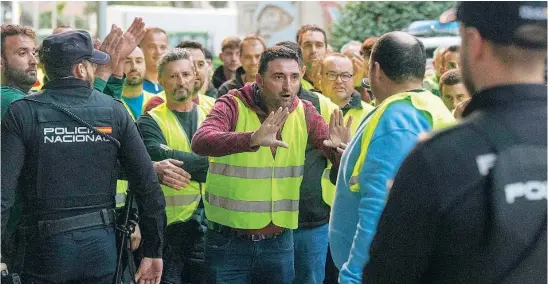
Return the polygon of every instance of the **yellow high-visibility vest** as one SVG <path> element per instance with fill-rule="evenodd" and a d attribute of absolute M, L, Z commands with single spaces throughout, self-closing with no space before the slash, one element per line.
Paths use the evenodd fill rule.
<path fill-rule="evenodd" d="M 165 185 L 161 185 L 166 201 L 166 208 L 167 224 L 179 221 L 185 221 L 189 219 L 196 209 L 200 200 L 203 189 L 203 184 L 191 180 L 190 185 L 183 189 L 175 189 Z M 187 137 L 184 129 L 173 112 L 167 107 L 166 103 L 162 103 L 147 113 L 153 118 L 160 128 L 169 148 L 174 150 L 191 153 L 191 137 Z M 198 126 L 205 120 L 206 114 L 205 110 L 201 107 L 197 105 L 198 119 Z"/>
<path fill-rule="evenodd" d="M 146 103 L 153 97 L 157 96 L 153 94 L 143 90 L 143 97 L 141 109 L 141 115 L 142 115 L 145 108 Z M 137 119 L 133 114 L 130 108 L 123 99 L 121 101 L 126 108 L 128 112 L 134 121 L 138 120 Z"/>
<path fill-rule="evenodd" d="M 417 109 L 427 113 L 429 116 L 433 130 L 438 130 L 455 124 L 456 122 L 450 111 L 445 106 L 440 98 L 428 91 L 423 91 L 421 92 L 406 92 L 393 95 L 386 99 L 378 106 L 376 111 L 371 116 L 368 121 L 361 138 L 361 152 L 357 161 L 353 169 L 352 176 L 349 182 L 351 191 L 356 192 L 360 192 L 359 177 L 360 171 L 367 157 L 368 148 L 370 144 L 375 130 L 384 112 L 392 103 L 405 100 L 410 101 L 413 106 Z"/>
<path fill-rule="evenodd" d="M 201 106 L 206 110 L 206 114 L 210 112 L 210 111 L 213 107 L 216 101 L 214 98 L 198 93 L 199 102 L 200 106 Z"/>
<path fill-rule="evenodd" d="M 261 229 L 272 223 L 283 228 L 296 229 L 298 225 L 298 215 L 300 188 L 304 171 L 305 150 L 307 145 L 308 136 L 304 108 L 300 100 L 298 107 L 289 114 L 281 132 L 282 140 L 288 144 L 289 148 L 277 147 L 275 158 L 269 147 L 261 147 L 255 152 L 246 152 L 217 157 L 210 157 L 210 164 L 207 179 L 204 201 L 205 210 L 208 220 L 233 228 L 248 229 Z M 245 105 L 238 97 L 232 97 L 238 103 L 238 119 L 235 132 L 249 132 L 259 130 L 261 123 L 256 113 Z"/>
<path fill-rule="evenodd" d="M 352 115 L 351 138 L 354 137 L 361 122 L 374 108 L 374 107 L 360 100 L 362 108 L 353 108 L 349 110 L 344 116 L 344 120 L 345 126 L 349 119 Z M 322 196 L 325 203 L 331 206 L 334 199 L 336 186 L 331 183 L 329 176 L 332 166 L 331 162 L 328 161 L 327 167 L 324 171 L 322 177 L 321 186 L 322 184 Z"/>

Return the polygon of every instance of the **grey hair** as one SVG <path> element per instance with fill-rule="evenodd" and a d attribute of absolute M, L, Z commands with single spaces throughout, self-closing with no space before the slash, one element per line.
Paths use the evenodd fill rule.
<path fill-rule="evenodd" d="M 356 46 L 361 48 L 362 43 L 358 41 L 354 40 L 353 40 L 351 41 L 350 41 L 341 47 L 341 53 L 344 53 L 346 50 L 347 49 L 351 46 Z"/>
<path fill-rule="evenodd" d="M 166 65 L 171 62 L 177 61 L 180 60 L 189 60 L 192 64 L 194 70 L 196 69 L 195 68 L 191 54 L 188 50 L 179 48 L 174 48 L 174 49 L 167 51 L 161 58 L 158 64 L 158 77 L 161 77 Z"/>

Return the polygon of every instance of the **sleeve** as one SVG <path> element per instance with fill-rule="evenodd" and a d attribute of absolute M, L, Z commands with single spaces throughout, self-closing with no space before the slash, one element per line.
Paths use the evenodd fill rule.
<path fill-rule="evenodd" d="M 329 127 L 323 118 L 318 112 L 314 106 L 310 102 L 302 100 L 305 111 L 305 115 L 307 124 L 308 138 L 309 136 L 308 143 L 310 144 L 321 152 L 326 158 L 330 160 L 333 165 L 333 168 L 338 169 L 340 161 L 341 155 L 335 148 L 328 147 L 323 144 L 324 140 L 329 140 Z"/>
<path fill-rule="evenodd" d="M 393 178 L 402 162 L 417 142 L 419 133 L 430 130 L 430 124 L 426 116 L 415 109 L 405 106 L 387 109 L 378 124 L 368 150 L 367 157 L 360 171 L 358 180 L 360 185 L 360 201 L 358 211 L 359 219 L 348 258 L 341 268 L 339 281 L 346 283 L 361 283 L 363 267 L 369 260 L 369 247 L 376 231 L 376 227 L 384 208 L 387 196 L 387 185 Z"/>
<path fill-rule="evenodd" d="M 10 212 L 14 205 L 16 198 L 18 186 L 18 180 L 25 161 L 25 148 L 23 136 L 23 123 L 17 119 L 12 110 L 15 104 L 12 104 L 8 109 L 7 113 L 1 122 L 1 195 L 1 230 L 2 236 L 5 236 L 7 226 L 10 219 Z"/>
<path fill-rule="evenodd" d="M 156 175 L 153 169 L 151 160 L 135 124 L 121 103 L 115 103 L 115 114 L 120 124 L 120 140 L 121 146 L 119 152 L 119 160 L 122 167 L 128 178 L 130 185 L 130 190 L 135 193 L 135 197 L 140 214 L 140 225 L 144 242 L 143 247 L 145 257 L 156 258 L 162 257 L 163 241 L 163 236 L 166 224 L 165 205 L 165 199 Z"/>
<path fill-rule="evenodd" d="M 417 152 L 413 152 L 405 161 L 401 167 L 394 181 L 388 201 L 379 222 L 377 232 L 371 245 L 370 254 L 370 259 L 364 270 L 363 277 L 363 283 L 423 283 L 422 276 L 428 268 L 430 255 L 434 248 L 436 236 L 436 210 L 437 206 L 436 187 L 431 170 L 424 157 Z"/>
<path fill-rule="evenodd" d="M 192 139 L 192 151 L 197 154 L 203 156 L 207 156 L 218 157 L 237 153 L 257 151 L 260 147 L 251 147 L 251 138 L 252 132 L 234 132 L 238 116 L 238 107 L 237 103 L 232 97 L 232 95 L 224 95 L 218 99 L 210 112 L 195 134 Z"/>
<path fill-rule="evenodd" d="M 153 161 L 159 161 L 167 159 L 176 159 L 184 162 L 182 168 L 192 176 L 191 180 L 201 182 L 205 182 L 205 177 L 209 164 L 208 157 L 200 156 L 194 153 L 189 153 L 168 148 L 166 140 L 160 128 L 154 119 L 147 115 L 142 115 L 137 122 L 139 129 L 142 133 L 145 146 L 150 156 Z"/>
<path fill-rule="evenodd" d="M 93 87 L 96 90 L 102 93 L 103 93 L 107 84 L 107 82 L 103 80 L 103 79 L 99 77 L 95 77 Z"/>
<path fill-rule="evenodd" d="M 112 97 L 117 99 L 121 99 L 126 77 L 125 73 L 122 78 L 118 78 L 114 76 L 110 76 L 109 80 L 108 81 L 104 90 L 104 93 Z"/>

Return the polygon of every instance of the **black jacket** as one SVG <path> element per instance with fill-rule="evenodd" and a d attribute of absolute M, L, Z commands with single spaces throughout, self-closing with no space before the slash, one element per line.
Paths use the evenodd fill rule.
<path fill-rule="evenodd" d="M 226 94 L 231 90 L 234 89 L 238 89 L 242 88 L 245 84 L 242 79 L 242 75 L 246 74 L 245 73 L 245 69 L 244 71 L 243 67 L 239 67 L 236 71 L 234 79 L 229 80 L 225 82 L 219 87 L 217 92 L 217 96 L 220 97 Z"/>
<path fill-rule="evenodd" d="M 394 181 L 389 198 L 370 249 L 370 259 L 364 270 L 363 283 L 485 283 L 485 281 L 465 281 L 478 272 L 463 268 L 483 246 L 489 234 L 490 214 L 487 178 L 480 174 L 479 167 L 482 159 L 494 151 L 482 135 L 474 130 L 469 122 L 465 122 L 440 133 L 416 147 L 403 163 Z M 525 143 L 547 147 L 547 102 L 546 85 L 509 85 L 491 88 L 474 95 L 464 114 L 465 118 L 475 112 L 487 112 L 496 116 L 502 125 L 520 137 Z M 546 283 L 546 233 L 535 253 L 524 260 L 529 266 L 528 271 L 516 271 L 503 283 Z M 501 254 L 499 261 L 512 260 Z M 491 267 L 495 272 L 497 267 Z"/>
<path fill-rule="evenodd" d="M 42 95 L 30 96 L 12 103 L 2 121 L 2 182 L 1 186 L 2 232 L 3 232 L 17 193 L 22 199 L 22 221 L 25 226 L 31 226 L 42 220 L 52 220 L 99 211 L 104 208 L 114 208 L 114 201 L 117 173 L 114 169 L 118 159 L 127 174 L 139 208 L 141 229 L 144 242 L 144 255 L 148 257 L 162 257 L 163 232 L 166 224 L 165 207 L 165 200 L 151 162 L 136 126 L 122 103 L 91 89 L 89 83 L 72 78 L 51 81 L 44 86 L 45 91 Z M 120 149 L 110 142 L 98 140 L 96 135 L 87 135 L 87 128 L 49 105 L 27 100 L 39 96 L 38 100 L 47 100 L 67 109 L 94 126 L 103 128 L 121 143 Z"/>
<path fill-rule="evenodd" d="M 225 76 L 223 69 L 223 65 L 221 65 L 215 70 L 212 76 L 212 82 L 214 86 L 214 87 L 218 89 L 222 84 L 228 80 Z"/>

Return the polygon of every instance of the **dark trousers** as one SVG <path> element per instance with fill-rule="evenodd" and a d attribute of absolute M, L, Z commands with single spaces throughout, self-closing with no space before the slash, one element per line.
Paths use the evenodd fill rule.
<path fill-rule="evenodd" d="M 200 284 L 205 283 L 205 277 L 206 275 L 204 261 L 204 233 L 207 228 L 193 219 L 183 222 L 176 222 L 168 225 L 166 229 L 164 252 L 163 256 L 164 266 L 161 283 L 170 284 L 178 284 L 185 283 Z"/>
<path fill-rule="evenodd" d="M 339 271 L 335 265 L 332 258 L 330 250 L 330 247 L 328 247 L 325 271 L 325 278 L 323 282 L 325 284 L 338 284 Z"/>
<path fill-rule="evenodd" d="M 21 276 L 21 282 L 27 284 L 72 283 L 112 283 L 114 279 L 117 253 L 115 231 L 113 227 L 107 227 L 103 226 L 72 231 L 62 233 L 46 238 L 40 238 L 37 233 L 31 233 L 19 236 L 18 257 Z"/>

